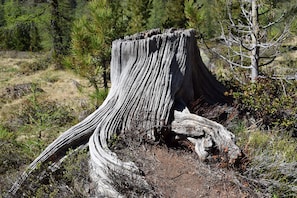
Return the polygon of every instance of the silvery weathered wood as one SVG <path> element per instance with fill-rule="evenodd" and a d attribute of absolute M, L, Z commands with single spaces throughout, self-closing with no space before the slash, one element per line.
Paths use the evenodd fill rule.
<path fill-rule="evenodd" d="M 228 155 L 230 163 L 233 163 L 235 159 L 237 159 L 241 152 L 239 148 L 234 144 L 235 140 L 235 136 L 220 124 L 195 114 L 192 114 L 186 109 L 181 112 L 179 111 L 174 111 L 174 120 L 171 124 L 172 131 L 179 135 L 186 135 L 188 140 L 192 142 L 195 147 L 195 151 L 202 160 L 206 160 L 208 156 L 212 154 L 210 150 L 217 149 L 224 152 Z"/>
<path fill-rule="evenodd" d="M 91 176 L 98 185 L 98 193 L 114 197 L 121 196 L 111 184 L 109 176 L 110 171 L 127 175 L 127 177 L 145 183 L 144 178 L 139 174 L 139 170 L 133 162 L 122 162 L 108 147 L 108 141 L 116 134 L 126 131 L 132 132 L 135 127 L 140 128 L 147 132 L 148 137 L 154 138 L 154 129 L 164 127 L 172 128 L 175 133 L 186 135 L 190 141 L 194 143 L 198 155 L 202 158 L 206 158 L 210 153 L 210 147 L 216 146 L 220 149 L 228 147 L 230 151 L 230 159 L 235 159 L 241 152 L 234 143 L 233 135 L 220 125 L 216 123 L 185 111 L 189 103 L 195 99 L 202 98 L 210 104 L 227 102 L 224 93 L 225 89 L 211 74 L 202 62 L 196 42 L 194 30 L 176 30 L 170 29 L 162 33 L 158 30 L 153 30 L 145 33 L 141 33 L 114 41 L 112 45 L 111 76 L 111 89 L 106 99 L 100 107 L 83 121 L 66 131 L 51 144 L 30 165 L 28 169 L 12 187 L 10 193 L 14 195 L 28 175 L 36 168 L 38 164 L 50 161 L 57 162 L 64 156 L 69 148 L 75 148 L 88 142 L 90 153 Z"/>

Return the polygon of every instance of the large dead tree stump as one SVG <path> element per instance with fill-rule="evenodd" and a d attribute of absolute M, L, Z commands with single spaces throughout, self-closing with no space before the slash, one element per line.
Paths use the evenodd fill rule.
<path fill-rule="evenodd" d="M 14 194 L 18 191 L 19 187 L 32 171 L 36 168 L 38 164 L 50 161 L 57 163 L 64 157 L 68 148 L 75 148 L 88 143 L 90 154 L 91 176 L 98 186 L 98 194 L 114 197 L 121 195 L 112 187 L 108 172 L 125 174 L 129 178 L 139 180 L 146 184 L 134 162 L 122 162 L 108 147 L 108 141 L 115 135 L 127 131 L 133 133 L 135 123 L 146 132 L 147 137 L 154 139 L 157 129 L 167 127 L 176 138 L 185 137 L 195 145 L 195 150 L 201 159 L 206 159 L 214 148 L 227 152 L 230 160 L 235 160 L 241 152 L 234 142 L 234 136 L 220 124 L 190 113 L 188 109 L 189 103 L 199 98 L 203 98 L 207 102 L 211 104 L 227 102 L 224 93 L 225 89 L 209 72 L 202 61 L 196 42 L 194 30 L 174 30 L 170 29 L 162 33 L 158 30 L 153 30 L 114 41 L 112 45 L 111 76 L 111 89 L 104 103 L 93 113 L 80 123 L 66 131 L 51 144 L 30 165 L 27 170 L 14 185 L 11 189 L 10 194 Z"/>

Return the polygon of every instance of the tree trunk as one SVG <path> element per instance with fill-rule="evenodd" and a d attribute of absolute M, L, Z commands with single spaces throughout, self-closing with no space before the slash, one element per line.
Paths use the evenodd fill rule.
<path fill-rule="evenodd" d="M 252 32 L 251 37 L 252 42 L 251 61 L 251 81 L 254 82 L 255 82 L 258 76 L 259 68 L 259 48 L 258 44 L 259 32 L 258 11 L 258 5 L 257 0 L 253 0 L 251 1 L 252 7 L 251 12 L 252 12 L 251 16 L 252 24 Z"/>
<path fill-rule="evenodd" d="M 149 138 L 155 139 L 155 131 L 166 126 L 176 138 L 185 137 L 195 145 L 195 150 L 201 159 L 206 159 L 214 148 L 227 154 L 232 163 L 241 153 L 240 149 L 234 144 L 234 135 L 228 131 L 220 124 L 190 113 L 187 107 L 191 101 L 201 98 L 211 104 L 224 103 L 229 99 L 224 96 L 225 89 L 209 72 L 202 61 L 196 43 L 194 30 L 167 30 L 162 34 L 158 29 L 114 41 L 112 45 L 111 74 L 111 89 L 106 99 L 100 107 L 83 121 L 65 132 L 51 144 L 44 151 L 29 167 L 27 172 L 15 183 L 10 192 L 14 195 L 22 183 L 39 164 L 52 160 L 56 162 L 63 158 L 67 150 L 89 142 L 91 176 L 98 186 L 98 194 L 115 197 L 120 195 L 112 185 L 109 172 L 124 174 L 128 178 L 146 183 L 139 170 L 133 162 L 122 162 L 108 147 L 108 141 L 115 135 L 125 132 L 133 132 L 134 127 L 141 128 Z"/>
<path fill-rule="evenodd" d="M 61 14 L 59 10 L 60 5 L 58 0 L 52 0 L 48 1 L 50 3 L 51 15 L 51 25 L 50 30 L 51 28 L 52 44 L 52 57 L 54 58 L 56 65 L 55 64 L 56 69 L 60 69 L 62 68 L 61 59 L 63 54 L 65 54 L 65 50 L 63 42 L 63 31 L 61 28 Z"/>

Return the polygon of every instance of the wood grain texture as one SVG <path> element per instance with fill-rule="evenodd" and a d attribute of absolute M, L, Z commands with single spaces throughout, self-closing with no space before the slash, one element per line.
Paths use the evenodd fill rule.
<path fill-rule="evenodd" d="M 195 99 L 202 98 L 211 104 L 228 102 L 228 98 L 224 97 L 225 88 L 215 79 L 202 62 L 196 42 L 194 30 L 179 30 L 169 29 L 162 32 L 158 30 L 153 30 L 114 41 L 112 45 L 111 74 L 111 88 L 106 99 L 98 109 L 84 120 L 66 131 L 51 144 L 29 165 L 28 169 L 12 187 L 10 193 L 14 195 L 27 177 L 39 164 L 50 161 L 57 162 L 64 157 L 69 148 L 75 148 L 88 142 L 90 155 L 91 176 L 98 186 L 98 194 L 114 197 L 121 196 L 112 185 L 109 176 L 110 171 L 125 174 L 129 178 L 146 183 L 139 170 L 133 162 L 122 162 L 108 147 L 108 141 L 114 136 L 126 131 L 133 132 L 136 126 L 146 132 L 148 137 L 154 139 L 154 129 L 162 127 L 172 127 L 175 133 L 187 135 L 190 141 L 195 143 L 195 150 L 201 158 L 207 157 L 211 146 L 226 147 L 232 148 L 229 156 L 234 159 L 239 155 L 240 151 L 234 143 L 234 136 L 222 126 L 216 123 L 185 111 L 189 103 Z"/>

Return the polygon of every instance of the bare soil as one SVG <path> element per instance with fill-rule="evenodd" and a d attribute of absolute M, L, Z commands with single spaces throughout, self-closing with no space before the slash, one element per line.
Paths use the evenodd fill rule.
<path fill-rule="evenodd" d="M 214 197 L 212 198 L 221 197 L 247 197 L 247 195 L 243 192 L 229 180 L 233 178 L 228 178 L 228 174 L 234 174 L 230 172 L 226 173 L 224 170 L 216 169 L 218 170 L 212 169 L 203 164 L 196 159 L 193 159 L 193 155 L 185 152 L 177 152 L 173 150 L 167 150 L 159 148 L 152 148 L 151 153 L 155 160 L 155 167 L 146 176 L 147 180 L 156 186 L 158 192 L 165 197 L 186 197 L 190 198 L 199 197 Z"/>
<path fill-rule="evenodd" d="M 164 145 L 157 145 L 143 144 L 136 146 L 132 146 L 132 148 L 130 143 L 130 147 L 123 148 L 115 151 L 120 158 L 124 160 L 130 160 L 136 163 L 139 168 L 143 171 L 146 180 L 153 188 L 157 196 L 157 197 L 176 198 L 184 197 L 191 198 L 202 197 L 219 198 L 217 197 L 226 198 L 251 197 L 258 197 L 256 192 L 251 188 L 247 182 L 241 181 L 238 176 L 240 174 L 237 170 L 230 167 L 225 167 L 218 163 L 211 163 L 201 162 L 198 158 L 196 154 L 190 151 L 178 148 L 169 148 Z"/>

